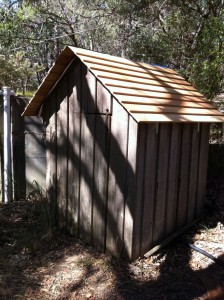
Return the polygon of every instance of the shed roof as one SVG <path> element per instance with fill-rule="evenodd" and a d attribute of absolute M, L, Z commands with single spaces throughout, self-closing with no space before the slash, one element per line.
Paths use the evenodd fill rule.
<path fill-rule="evenodd" d="M 74 58 L 78 57 L 91 71 L 111 93 L 126 109 L 134 118 L 137 122 L 224 122 L 224 115 L 221 113 L 211 104 L 191 85 L 182 77 L 172 69 L 161 67 L 139 62 L 134 62 L 130 60 L 79 48 L 71 47 L 67 46 L 62 52 L 57 60 L 46 76 L 36 93 L 27 106 L 23 114 L 25 116 L 37 115 L 43 103 Z"/>

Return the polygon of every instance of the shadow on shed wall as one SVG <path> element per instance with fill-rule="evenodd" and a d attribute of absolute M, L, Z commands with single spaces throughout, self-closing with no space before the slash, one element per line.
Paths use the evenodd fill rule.
<path fill-rule="evenodd" d="M 112 115 L 103 114 L 97 106 L 93 91 L 85 76 L 82 76 L 81 87 L 86 86 L 85 94 L 89 98 L 85 100 L 76 81 L 71 87 L 71 80 L 76 80 L 73 73 L 73 77 L 68 77 L 73 65 L 58 85 L 45 107 L 52 106 L 47 118 L 54 121 L 49 128 L 50 135 L 48 147 L 53 165 L 48 166 L 51 173 L 51 182 L 47 188 L 56 214 L 53 218 L 63 228 L 73 227 L 73 234 L 97 246 L 103 250 L 107 249 L 118 256 L 132 256 L 132 247 L 136 246 L 132 241 L 134 234 L 135 222 L 139 222 L 140 235 L 144 224 L 142 225 L 143 201 L 135 198 L 136 171 L 129 160 L 127 144 L 130 137 L 130 114 L 127 123 L 122 113 L 127 111 L 114 99 L 113 110 L 117 104 L 120 108 L 120 115 L 112 110 Z M 106 163 L 106 170 L 103 178 L 99 179 L 95 172 L 96 160 L 96 148 L 100 152 L 102 164 Z M 94 226 L 94 210 L 101 221 L 100 228 L 101 232 L 97 234 L 97 226 Z M 76 108 L 70 106 L 72 95 L 74 91 L 78 102 Z M 96 134 L 97 127 L 103 128 L 103 132 L 109 135 L 108 141 L 103 135 Z M 161 178 L 165 183 L 168 179 L 168 167 Z M 92 108 L 86 112 L 83 102 L 88 100 L 88 106 Z M 117 127 L 115 131 L 111 131 L 112 122 L 117 122 Z M 186 178 L 186 204 L 189 186 L 189 182 Z M 100 185 L 100 180 L 109 184 L 103 187 L 103 194 Z M 108 144 L 109 150 L 105 151 L 105 140 Z M 190 161 L 190 143 L 187 155 Z M 130 187 L 133 187 L 133 193 L 128 194 Z M 182 205 L 180 194 L 177 201 Z M 200 174 L 205 177 L 206 170 Z M 203 194 L 200 190 L 199 195 L 201 199 Z M 181 170 L 185 171 L 183 164 Z M 205 183 L 203 180 L 203 193 Z M 157 221 L 160 225 L 159 215 Z M 181 148 L 185 148 L 185 142 Z M 167 201 L 164 195 L 164 203 Z M 136 240 L 140 240 L 139 234 Z M 139 251 L 134 257 L 138 256 Z"/>

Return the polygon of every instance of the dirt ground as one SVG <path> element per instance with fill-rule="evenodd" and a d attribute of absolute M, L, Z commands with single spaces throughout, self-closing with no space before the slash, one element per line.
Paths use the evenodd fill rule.
<path fill-rule="evenodd" d="M 23 200 L 0 206 L 0 299 L 127 299 L 160 299 L 164 300 L 173 299 L 224 299 L 224 268 L 210 259 L 195 251 L 190 249 L 186 243 L 191 243 L 203 249 L 224 262 L 224 176 L 219 176 L 209 182 L 207 190 L 207 198 L 211 203 L 208 209 L 208 215 L 201 223 L 196 225 L 185 234 L 151 257 L 140 259 L 131 264 L 114 259 L 101 253 L 78 240 L 57 232 L 52 234 L 47 223 L 47 213 L 44 199 L 37 195 L 27 200 Z"/>

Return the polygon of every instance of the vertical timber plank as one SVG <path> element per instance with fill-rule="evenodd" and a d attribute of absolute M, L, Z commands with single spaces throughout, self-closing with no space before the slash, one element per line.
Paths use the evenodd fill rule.
<path fill-rule="evenodd" d="M 68 125 L 69 123 L 68 146 L 68 229 L 71 234 L 78 237 L 78 226 L 79 204 L 79 199 L 80 185 L 79 187 L 80 179 L 80 142 L 81 112 L 80 75 L 81 77 L 80 68 L 80 63 L 77 63 L 71 70 L 69 74 L 69 116 Z"/>
<path fill-rule="evenodd" d="M 87 68 L 83 63 L 81 67 L 82 69 L 82 85 L 81 83 L 82 89 L 82 109 L 83 113 L 95 113 L 96 111 L 96 78 Z"/>
<path fill-rule="evenodd" d="M 95 153 L 94 168 L 94 194 L 93 199 L 92 236 L 92 241 L 95 246 L 102 251 L 105 251 L 106 222 L 106 211 L 107 199 L 108 177 L 108 170 L 109 148 L 110 120 L 111 117 L 106 115 L 96 115 L 95 132 L 95 148 L 94 155 Z"/>
<path fill-rule="evenodd" d="M 176 223 L 177 212 L 178 190 L 179 173 L 180 155 L 181 135 L 180 137 L 181 131 L 181 125 L 179 124 L 172 124 L 170 147 L 169 165 L 167 193 L 166 208 L 165 232 L 166 237 L 173 233 L 175 229 Z"/>
<path fill-rule="evenodd" d="M 68 110 L 67 87 L 67 77 L 65 77 L 60 84 L 58 88 L 57 97 L 57 188 L 58 208 L 59 228 L 66 229 L 67 215 L 67 134 Z"/>
<path fill-rule="evenodd" d="M 144 192 L 143 215 L 142 230 L 141 253 L 140 253 L 142 257 L 152 246 L 153 230 L 154 207 L 155 203 L 156 179 L 157 155 L 158 145 L 158 137 L 157 128 L 158 124 L 147 124 L 147 139 L 145 161 L 145 179 Z"/>
<path fill-rule="evenodd" d="M 47 119 L 48 125 L 46 131 L 46 163 L 47 161 L 46 170 L 46 184 L 47 198 L 49 203 L 50 219 L 51 224 L 52 228 L 56 226 L 57 220 L 57 214 L 56 216 L 57 208 L 57 183 L 56 179 L 57 175 L 57 168 L 56 164 L 57 160 L 57 147 L 56 135 L 57 137 L 56 114 L 55 112 L 56 108 L 56 94 L 54 93 L 48 101 L 48 105 L 46 107 L 47 115 Z"/>
<path fill-rule="evenodd" d="M 110 165 L 109 172 L 108 195 L 107 225 L 106 245 L 107 251 L 115 256 L 119 257 L 121 255 L 123 248 L 123 233 L 124 211 L 125 194 L 126 168 L 126 158 L 128 127 L 128 114 L 118 102 L 114 98 L 113 103 L 113 115 L 111 118 L 111 125 L 110 148 Z"/>
<path fill-rule="evenodd" d="M 97 113 L 106 114 L 110 114 L 111 112 L 111 95 L 102 85 L 99 81 L 98 79 L 97 81 L 97 87 L 96 85 L 97 93 Z"/>
<path fill-rule="evenodd" d="M 199 139 L 198 124 L 194 124 L 192 125 L 192 129 L 191 158 L 190 164 L 189 183 L 189 187 L 188 208 L 188 213 L 187 222 L 189 223 L 193 221 L 195 214 L 196 205 L 197 199 L 197 184 L 198 164 L 198 159 L 199 143 Z"/>
<path fill-rule="evenodd" d="M 126 170 L 126 196 L 124 218 L 124 251 L 123 256 L 126 258 L 131 259 L 132 257 L 133 232 L 134 224 L 135 192 L 136 182 L 135 177 L 136 179 L 137 151 L 138 124 L 133 118 L 129 116 L 129 120 L 128 143 L 127 155 Z"/>
<path fill-rule="evenodd" d="M 197 195 L 196 216 L 196 217 L 200 217 L 201 216 L 203 212 L 203 208 L 205 197 L 206 184 L 207 174 L 207 165 L 208 157 L 209 137 L 209 131 L 210 125 L 207 123 L 203 124 L 201 124 L 200 145 L 199 153 L 198 170 L 198 180 Z"/>
<path fill-rule="evenodd" d="M 169 153 L 170 133 L 170 124 L 162 123 L 160 125 L 158 154 L 157 175 L 157 188 L 156 192 L 155 211 L 154 215 L 153 238 L 153 246 L 159 243 L 164 236 L 164 230 L 166 214 L 165 215 L 166 204 L 167 188 L 168 166 Z"/>
<path fill-rule="evenodd" d="M 147 129 L 147 125 L 145 124 L 139 124 L 138 127 L 138 146 L 137 161 L 136 184 L 136 193 L 135 204 L 134 219 L 133 242 L 132 259 L 136 259 L 140 256 L 141 240 L 142 217 L 142 210 L 144 195 L 143 191 L 144 191 L 145 169 L 145 159 L 146 145 Z"/>
<path fill-rule="evenodd" d="M 69 83 L 68 90 L 68 94 L 69 100 L 71 103 L 71 108 L 69 103 L 69 108 L 72 112 L 77 113 L 81 113 L 81 108 L 82 104 L 81 99 L 81 62 L 79 61 L 75 61 L 71 66 L 68 71 L 68 85 Z"/>
<path fill-rule="evenodd" d="M 46 130 L 46 189 L 47 199 L 49 203 L 50 207 L 49 208 L 51 212 L 52 210 L 51 201 L 51 195 L 50 191 L 51 191 L 53 187 L 51 186 L 52 182 L 51 180 L 52 174 L 51 175 L 52 169 L 51 170 L 51 165 L 52 147 L 51 134 L 52 130 L 50 122 L 50 119 L 47 127 Z M 48 109 L 46 108 L 45 108 L 46 110 Z"/>
<path fill-rule="evenodd" d="M 70 233 L 75 236 L 78 236 L 78 222 L 79 208 L 80 176 L 80 131 L 81 113 L 72 113 L 74 114 L 69 116 L 70 125 L 69 128 L 68 152 L 68 228 Z"/>
<path fill-rule="evenodd" d="M 191 141 L 191 137 L 190 124 L 183 124 L 182 141 L 181 155 L 180 174 L 179 192 L 178 199 L 177 223 L 177 229 L 178 229 L 185 225 L 187 221 L 188 199 L 189 176 L 190 164 L 190 157 Z"/>
<path fill-rule="evenodd" d="M 80 204 L 79 227 L 79 237 L 89 243 L 91 242 L 92 210 L 93 181 L 94 154 L 94 139 L 95 115 L 91 114 L 82 114 L 81 127 L 81 155 L 80 178 Z"/>

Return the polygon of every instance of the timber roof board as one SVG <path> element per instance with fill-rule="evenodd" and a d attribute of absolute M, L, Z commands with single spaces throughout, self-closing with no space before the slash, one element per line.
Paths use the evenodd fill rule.
<path fill-rule="evenodd" d="M 37 115 L 43 103 L 72 60 L 78 57 L 132 116 L 138 122 L 224 122 L 224 115 L 220 112 L 211 104 L 191 85 L 172 69 L 161 67 L 139 62 L 134 62 L 130 60 L 79 48 L 71 47 L 67 46 L 63 51 L 43 81 L 38 90 L 25 109 L 23 116 Z"/>

